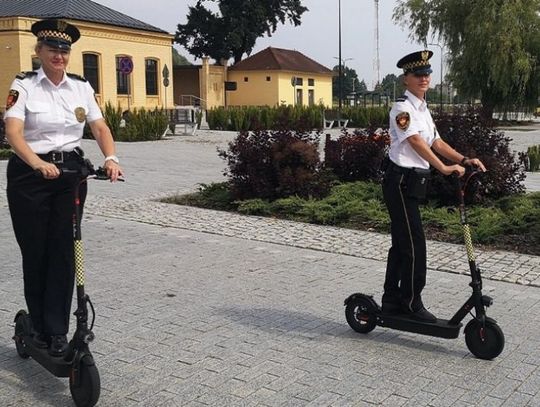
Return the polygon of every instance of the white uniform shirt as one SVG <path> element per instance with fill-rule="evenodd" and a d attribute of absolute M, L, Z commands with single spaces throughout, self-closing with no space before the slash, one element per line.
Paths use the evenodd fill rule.
<path fill-rule="evenodd" d="M 418 98 L 407 90 L 405 93 L 406 98 L 400 98 L 394 104 L 390 112 L 390 133 L 391 141 L 389 155 L 392 162 L 399 166 L 408 168 L 412 167 L 429 169 L 429 162 L 421 157 L 412 147 L 407 140 L 408 137 L 419 134 L 430 147 L 436 139 L 440 137 L 436 129 L 434 122 L 428 109 L 425 101 Z M 409 118 L 408 126 L 404 126 L 405 122 L 403 121 L 400 127 L 396 119 L 399 116 L 406 120 L 408 114 Z"/>
<path fill-rule="evenodd" d="M 18 92 L 17 99 L 13 105 L 6 111 L 4 118 L 18 118 L 24 121 L 24 136 L 27 143 L 34 152 L 40 154 L 52 151 L 72 151 L 75 147 L 80 147 L 85 121 L 92 122 L 103 117 L 100 109 L 94 97 L 94 91 L 89 83 L 80 78 L 72 77 L 66 74 L 59 86 L 53 85 L 41 68 L 34 74 L 27 75 L 24 79 L 16 78 L 11 86 L 12 91 Z"/>

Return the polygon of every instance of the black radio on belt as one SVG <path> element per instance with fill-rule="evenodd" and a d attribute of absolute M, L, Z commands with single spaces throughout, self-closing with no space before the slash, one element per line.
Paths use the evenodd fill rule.
<path fill-rule="evenodd" d="M 406 195 L 411 198 L 422 199 L 426 198 L 428 182 L 431 177 L 431 169 L 411 168 L 407 176 L 406 181 Z"/>

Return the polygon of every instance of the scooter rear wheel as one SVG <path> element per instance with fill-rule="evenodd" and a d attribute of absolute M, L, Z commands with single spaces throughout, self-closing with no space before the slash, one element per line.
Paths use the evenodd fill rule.
<path fill-rule="evenodd" d="M 351 299 L 347 304 L 345 310 L 346 319 L 351 328 L 357 332 L 362 333 L 368 333 L 374 329 L 376 325 L 376 317 L 371 303 L 367 298 L 359 297 Z"/>
<path fill-rule="evenodd" d="M 23 338 L 25 333 L 25 318 L 27 318 L 27 314 L 20 313 L 17 317 L 15 323 L 15 335 L 14 337 L 17 354 L 22 358 L 25 359 L 29 358 L 29 355 L 26 350 L 26 345 Z"/>
<path fill-rule="evenodd" d="M 79 382 L 77 386 L 73 374 L 71 375 L 69 380 L 70 384 L 70 389 L 72 397 L 77 407 L 93 407 L 98 401 L 100 394 L 100 378 L 98 370 L 91 356 L 87 355 L 82 358 L 79 368 Z"/>
<path fill-rule="evenodd" d="M 467 325 L 464 331 L 466 344 L 471 353 L 480 359 L 491 360 L 498 356 L 503 351 L 505 340 L 504 335 L 500 327 L 492 319 L 487 319 L 483 325 L 479 320 L 473 319 Z"/>

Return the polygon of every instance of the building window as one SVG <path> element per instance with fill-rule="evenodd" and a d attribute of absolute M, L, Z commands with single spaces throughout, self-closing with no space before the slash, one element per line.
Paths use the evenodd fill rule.
<path fill-rule="evenodd" d="M 301 78 L 297 77 L 296 80 L 296 86 L 303 86 L 303 78 Z"/>
<path fill-rule="evenodd" d="M 271 81 L 271 77 L 269 76 L 267 76 L 266 79 L 266 81 Z"/>
<path fill-rule="evenodd" d="M 315 80 L 313 78 L 309 78 L 308 81 L 308 86 L 314 86 L 314 84 Z"/>
<path fill-rule="evenodd" d="M 244 82 L 248 82 L 248 77 L 244 77 Z"/>
<path fill-rule="evenodd" d="M 83 54 L 83 74 L 90 84 L 96 93 L 100 93 L 99 72 L 99 59 L 98 55 L 94 54 Z"/>
<path fill-rule="evenodd" d="M 158 61 L 151 59 L 147 59 L 145 62 L 146 87 L 146 95 L 158 95 Z"/>
<path fill-rule="evenodd" d="M 308 92 L 308 102 L 309 106 L 313 106 L 315 104 L 314 100 L 315 98 L 314 94 L 314 90 L 313 89 L 309 89 Z"/>
<path fill-rule="evenodd" d="M 127 95 L 131 92 L 129 92 L 130 86 L 130 75 L 128 74 L 123 73 L 120 69 L 120 62 L 123 57 L 121 56 L 117 56 L 116 59 L 117 84 L 117 94 L 122 95 Z"/>
<path fill-rule="evenodd" d="M 41 62 L 39 58 L 34 56 L 33 58 L 32 56 L 32 70 L 38 70 L 41 66 Z"/>
<path fill-rule="evenodd" d="M 303 104 L 303 90 L 301 89 L 296 89 L 296 105 L 302 106 Z"/>

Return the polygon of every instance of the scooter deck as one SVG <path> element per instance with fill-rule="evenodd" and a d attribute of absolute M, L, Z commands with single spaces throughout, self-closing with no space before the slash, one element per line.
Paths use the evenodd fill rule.
<path fill-rule="evenodd" d="M 63 357 L 54 357 L 49 355 L 47 349 L 37 348 L 33 343 L 32 337 L 25 335 L 23 338 L 25 346 L 25 352 L 37 362 L 55 376 L 58 377 L 69 377 L 72 370 L 72 361 L 65 361 Z"/>
<path fill-rule="evenodd" d="M 377 325 L 403 331 L 444 338 L 453 339 L 458 337 L 462 324 L 453 325 L 449 324 L 449 320 L 439 319 L 434 323 L 417 321 L 404 314 L 390 315 L 384 315 L 381 313 L 377 313 L 376 317 Z"/>

